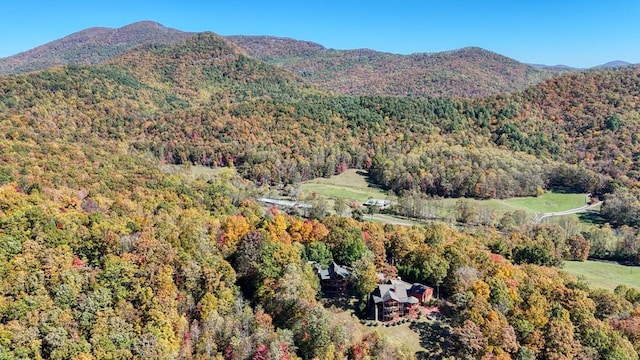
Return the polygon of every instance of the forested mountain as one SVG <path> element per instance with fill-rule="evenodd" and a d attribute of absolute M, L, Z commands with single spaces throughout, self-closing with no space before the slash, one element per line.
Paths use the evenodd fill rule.
<path fill-rule="evenodd" d="M 359 95 L 407 96 L 442 96 L 475 97 L 522 89 L 554 75 L 556 71 L 539 69 L 479 48 L 468 48 L 440 53 L 404 55 L 384 53 L 366 49 L 340 51 L 325 48 L 318 44 L 296 40 L 270 37 L 230 36 L 226 38 L 236 43 L 254 57 L 283 68 L 296 74 L 322 88 L 342 94 Z M 118 28 L 90 28 L 10 57 L 0 59 L 0 74 L 12 74 L 40 70 L 61 65 L 85 65 L 96 64 L 116 56 L 134 47 L 146 44 L 174 44 L 189 37 L 190 33 L 168 28 L 154 22 L 144 21 Z"/>
<path fill-rule="evenodd" d="M 617 68 L 621 68 L 626 67 L 634 65 L 625 61 L 617 60 L 614 61 L 611 61 L 601 65 L 594 67 L 594 69 L 598 69 Z"/>
<path fill-rule="evenodd" d="M 349 50 L 328 49 L 318 44 L 290 39 L 264 36 L 228 36 L 229 39 L 248 51 L 250 55 L 293 72 L 321 87 L 342 94 L 359 95 L 478 97 L 499 93 L 522 90 L 554 75 L 554 71 L 537 68 L 480 48 L 470 47 L 452 51 L 403 55 L 385 53 L 367 49 Z"/>
<path fill-rule="evenodd" d="M 160 24 L 148 21 L 134 23 L 117 29 L 100 27 L 87 29 L 18 54 L 4 58 L 0 58 L 0 74 L 13 74 L 39 70 L 61 65 L 86 65 L 95 64 L 115 56 L 139 45 L 154 43 L 173 44 L 183 40 L 193 34 L 165 27 Z"/>
<path fill-rule="evenodd" d="M 381 358 L 388 359 L 411 358 L 415 355 L 372 332 L 360 336 L 343 324 L 333 321 L 318 300 L 318 279 L 307 261 L 341 261 L 353 267 L 363 303 L 377 270 L 442 289 L 450 322 L 426 355 L 445 358 L 638 358 L 640 300 L 637 291 L 619 288 L 616 293 L 597 291 L 555 269 L 562 259 L 587 257 L 596 244 L 604 254 L 613 231 L 609 226 L 579 235 L 553 224 L 530 224 L 507 217 L 499 229 L 460 231 L 440 223 L 414 228 L 360 222 L 347 218 L 306 219 L 260 208 L 254 201 L 256 185 L 280 185 L 337 173 L 349 167 L 368 168 L 373 181 L 398 193 L 487 198 L 532 195 L 554 186 L 608 194 L 603 209 L 624 234 L 627 259 L 638 255 L 637 231 L 625 225 L 638 226 L 638 154 L 640 69 L 572 74 L 548 80 L 524 91 L 476 99 L 363 96 L 338 96 L 313 86 L 287 71 L 248 56 L 241 48 L 214 34 L 203 32 L 175 44 L 146 44 L 92 66 L 65 66 L 24 74 L 0 77 L 0 358 L 100 359 L 104 358 L 345 359 Z M 227 167 L 214 181 L 193 180 L 160 172 L 160 163 Z"/>
<path fill-rule="evenodd" d="M 8 113 L 52 121 L 63 114 L 74 114 L 63 119 L 81 131 L 125 138 L 138 149 L 148 151 L 170 163 L 191 163 L 216 166 L 233 165 L 245 176 L 260 183 L 289 183 L 332 174 L 346 167 L 371 168 L 372 177 L 381 185 L 399 192 L 415 190 L 442 196 L 502 197 L 533 194 L 551 186 L 565 186 L 585 191 L 604 192 L 611 190 L 611 178 L 629 187 L 638 181 L 636 133 L 637 127 L 638 70 L 589 72 L 569 75 L 547 81 L 523 92 L 467 101 L 442 98 L 337 97 L 312 87 L 292 74 L 243 55 L 243 51 L 215 34 L 200 34 L 176 46 L 152 45 L 131 51 L 95 67 L 69 67 L 32 74 L 4 78 L 2 103 Z M 567 166 L 580 177 L 568 176 L 564 170 Z"/>

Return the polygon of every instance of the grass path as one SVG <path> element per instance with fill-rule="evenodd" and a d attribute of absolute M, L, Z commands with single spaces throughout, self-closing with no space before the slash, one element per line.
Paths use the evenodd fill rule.
<path fill-rule="evenodd" d="M 420 222 L 407 219 L 395 216 L 384 214 L 380 214 L 368 215 L 368 214 L 363 216 L 365 221 L 379 222 L 391 224 L 396 225 L 403 225 L 407 226 L 420 225 Z"/>

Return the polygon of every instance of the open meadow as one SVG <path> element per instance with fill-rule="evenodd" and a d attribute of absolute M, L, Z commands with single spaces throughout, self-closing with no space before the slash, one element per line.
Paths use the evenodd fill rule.
<path fill-rule="evenodd" d="M 622 265 L 614 262 L 594 261 L 564 261 L 563 271 L 578 277 L 583 276 L 588 283 L 590 287 L 614 290 L 617 285 L 625 285 L 628 287 L 640 288 L 640 267 Z"/>
<path fill-rule="evenodd" d="M 168 174 L 185 175 L 191 180 L 200 179 L 207 181 L 208 180 L 213 180 L 219 177 L 222 173 L 226 172 L 231 173 L 235 173 L 235 169 L 227 167 L 221 167 L 213 168 L 208 166 L 196 165 L 180 165 L 164 164 L 160 166 L 162 171 Z"/>
<path fill-rule="evenodd" d="M 320 178 L 301 183 L 300 187 L 301 193 L 308 195 L 313 193 L 328 200 L 342 199 L 346 201 L 356 201 L 361 203 L 370 198 L 385 199 L 394 197 L 383 190 L 369 183 L 366 176 L 366 171 L 353 169 L 349 169 L 339 175 L 335 175 L 328 178 Z M 535 197 L 525 197 L 505 199 L 492 199 L 486 200 L 466 199 L 471 205 L 491 209 L 499 215 L 512 211 L 521 210 L 533 217 L 537 213 L 561 211 L 585 206 L 586 194 L 577 194 L 553 192 L 546 192 L 545 194 Z M 435 208 L 444 209 L 453 209 L 460 199 L 449 198 L 445 199 L 434 199 Z"/>
<path fill-rule="evenodd" d="M 383 199 L 387 197 L 387 193 L 383 190 L 369 184 L 366 177 L 366 171 L 352 169 L 348 169 L 341 174 L 332 176 L 329 178 L 319 178 L 308 181 L 301 184 L 301 191 L 306 194 L 315 193 L 322 197 L 333 199 L 342 199 L 363 202 L 369 198 L 374 198 Z"/>

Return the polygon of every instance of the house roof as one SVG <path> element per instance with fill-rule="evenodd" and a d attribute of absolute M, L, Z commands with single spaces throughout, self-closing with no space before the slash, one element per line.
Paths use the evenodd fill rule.
<path fill-rule="evenodd" d="M 328 269 L 318 269 L 318 273 L 321 279 L 322 280 L 326 280 L 330 279 L 330 277 Z"/>
<path fill-rule="evenodd" d="M 391 279 L 387 282 L 390 284 L 403 287 L 407 289 L 411 287 L 411 284 L 400 279 Z"/>
<path fill-rule="evenodd" d="M 419 283 L 415 283 L 413 284 L 412 284 L 409 290 L 409 292 L 414 293 L 419 293 L 421 294 L 427 291 L 430 288 L 427 286 Z"/>
<path fill-rule="evenodd" d="M 273 205 L 292 208 L 298 208 L 311 209 L 312 205 L 304 203 L 297 202 L 286 200 L 282 200 L 260 197 L 262 198 L 255 199 L 258 201 L 265 204 Z"/>
<path fill-rule="evenodd" d="M 368 199 L 362 204 L 365 206 L 371 206 L 384 207 L 392 205 L 390 200 L 379 199 L 375 199 L 371 198 L 369 199 Z"/>
<path fill-rule="evenodd" d="M 321 280 L 326 280 L 340 278 L 349 278 L 350 274 L 349 270 L 345 267 L 339 265 L 334 262 L 332 262 L 327 269 L 323 269 L 319 263 L 314 265 L 319 276 Z"/>
<path fill-rule="evenodd" d="M 390 300 L 394 300 L 400 303 L 404 303 L 415 304 L 419 302 L 419 301 L 416 297 L 408 295 L 407 291 L 412 285 L 400 280 L 391 280 L 389 284 L 379 284 L 372 297 L 375 303 L 386 302 Z"/>
<path fill-rule="evenodd" d="M 335 275 L 339 276 L 343 278 L 347 278 L 351 275 L 350 274 L 349 270 L 345 267 L 339 265 L 334 262 L 332 262 L 329 266 L 328 270 L 330 275 Z"/>

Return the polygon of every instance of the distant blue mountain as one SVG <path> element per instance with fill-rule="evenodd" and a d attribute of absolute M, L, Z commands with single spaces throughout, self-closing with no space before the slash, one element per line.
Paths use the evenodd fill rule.
<path fill-rule="evenodd" d="M 619 60 L 615 60 L 615 61 L 608 62 L 604 64 L 593 67 L 593 69 L 599 69 L 616 68 L 625 67 L 633 65 L 632 63 L 627 62 Z"/>

